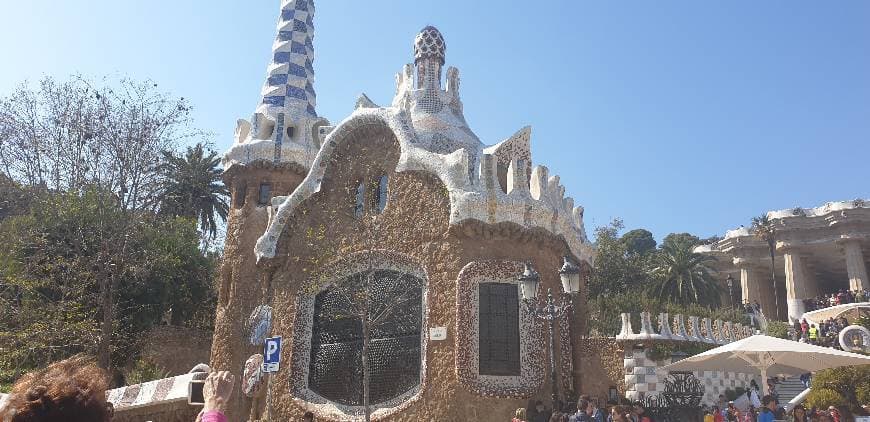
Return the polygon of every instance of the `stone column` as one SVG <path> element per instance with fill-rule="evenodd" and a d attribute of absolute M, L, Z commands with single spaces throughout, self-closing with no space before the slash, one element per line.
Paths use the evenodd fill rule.
<path fill-rule="evenodd" d="M 855 240 L 851 240 L 844 243 L 847 270 L 849 279 L 849 290 L 870 289 L 870 281 L 868 277 L 863 255 L 860 243 Z"/>
<path fill-rule="evenodd" d="M 762 312 L 767 318 L 776 319 L 775 300 L 772 282 L 769 275 L 769 268 L 763 268 L 745 263 L 737 263 L 740 270 L 740 278 L 742 294 L 742 300 L 744 303 L 748 300 L 751 305 L 757 302 L 761 305 Z"/>
<path fill-rule="evenodd" d="M 759 281 L 755 276 L 757 275 L 748 264 L 739 265 L 740 273 L 740 278 L 742 297 L 742 303 L 748 302 L 751 304 L 756 301 L 761 302 L 761 294 L 759 290 Z"/>
<path fill-rule="evenodd" d="M 788 317 L 790 322 L 800 318 L 806 310 L 802 299 L 810 297 L 808 290 L 807 281 L 803 259 L 795 250 L 789 250 L 784 254 L 786 283 L 786 299 L 788 307 Z"/>

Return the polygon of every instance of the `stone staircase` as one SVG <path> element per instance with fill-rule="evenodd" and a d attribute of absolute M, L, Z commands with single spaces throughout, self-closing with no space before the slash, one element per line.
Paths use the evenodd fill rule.
<path fill-rule="evenodd" d="M 779 397 L 779 401 L 780 405 L 784 405 L 789 402 L 801 393 L 807 389 L 801 382 L 799 377 L 789 377 L 779 383 L 776 387 Z"/>

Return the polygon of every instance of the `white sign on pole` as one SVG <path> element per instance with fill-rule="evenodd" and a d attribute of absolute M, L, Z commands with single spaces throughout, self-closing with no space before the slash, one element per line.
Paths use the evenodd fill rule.
<path fill-rule="evenodd" d="M 263 357 L 264 355 L 263 373 L 276 372 L 279 370 L 281 346 L 281 336 L 277 336 L 275 337 L 267 338 L 264 342 L 264 350 Z"/>
<path fill-rule="evenodd" d="M 439 341 L 446 340 L 447 336 L 447 327 L 434 327 L 429 329 L 430 340 Z"/>

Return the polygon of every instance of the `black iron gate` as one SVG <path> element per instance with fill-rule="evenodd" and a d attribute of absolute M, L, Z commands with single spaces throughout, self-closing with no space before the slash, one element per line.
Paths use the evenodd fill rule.
<path fill-rule="evenodd" d="M 704 393 L 704 388 L 692 372 L 675 371 L 670 373 L 665 383 L 664 392 L 657 396 L 649 396 L 642 402 L 646 410 L 657 422 L 681 422 L 700 421 L 702 417 L 700 403 Z"/>

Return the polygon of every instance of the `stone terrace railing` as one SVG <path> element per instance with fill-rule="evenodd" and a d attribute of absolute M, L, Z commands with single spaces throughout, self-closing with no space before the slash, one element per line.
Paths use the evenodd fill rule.
<path fill-rule="evenodd" d="M 753 335 L 753 329 L 740 323 L 724 322 L 718 319 L 712 322 L 709 318 L 700 318 L 696 316 L 688 316 L 688 326 L 683 315 L 677 314 L 671 319 L 667 313 L 659 313 L 658 318 L 658 330 L 654 329 L 649 312 L 640 312 L 641 328 L 639 333 L 635 333 L 632 326 L 630 313 L 621 313 L 622 327 L 620 333 L 614 338 L 618 341 L 644 341 L 657 340 L 686 341 L 713 344 L 725 344 L 745 338 Z"/>

